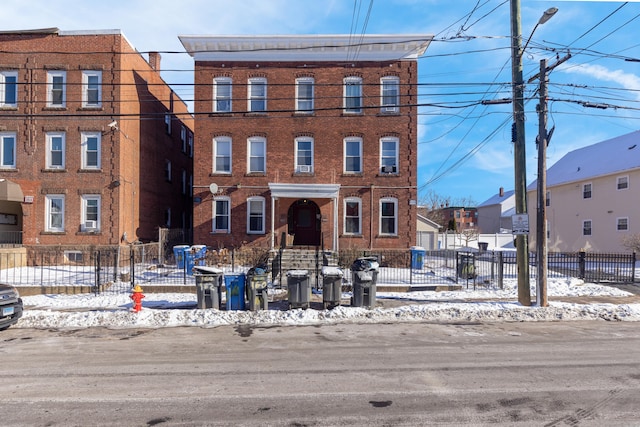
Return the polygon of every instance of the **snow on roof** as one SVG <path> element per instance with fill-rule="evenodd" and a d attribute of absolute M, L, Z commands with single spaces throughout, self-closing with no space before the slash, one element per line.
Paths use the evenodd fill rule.
<path fill-rule="evenodd" d="M 640 168 L 640 130 L 569 152 L 547 170 L 547 186 L 553 186 L 572 182 L 585 180 Z M 531 190 L 536 189 L 538 182 L 534 181 L 527 189 Z"/>
<path fill-rule="evenodd" d="M 501 204 L 507 201 L 512 197 L 514 196 L 514 190 L 509 190 L 504 192 L 502 197 L 499 192 L 479 205 L 477 206 L 480 207 L 489 206 Z"/>

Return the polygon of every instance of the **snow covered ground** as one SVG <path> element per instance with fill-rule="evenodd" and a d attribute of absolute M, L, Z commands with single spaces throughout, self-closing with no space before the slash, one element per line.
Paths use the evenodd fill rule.
<path fill-rule="evenodd" d="M 549 278 L 548 283 L 548 294 L 551 300 L 549 307 L 528 307 L 518 304 L 516 279 L 507 279 L 503 290 L 481 290 L 393 292 L 377 292 L 378 305 L 372 309 L 343 305 L 330 310 L 306 309 L 288 310 L 286 304 L 272 302 L 269 309 L 255 312 L 211 309 L 197 309 L 197 295 L 190 293 L 148 293 L 143 301 L 143 310 L 137 313 L 131 311 L 132 303 L 129 292 L 79 295 L 53 294 L 22 297 L 26 307 L 23 316 L 13 328 L 73 328 L 96 327 L 121 328 L 152 328 L 185 326 L 208 327 L 240 324 L 257 325 L 309 325 L 347 323 L 436 322 L 548 321 L 593 320 L 640 321 L 640 302 L 627 303 L 633 294 L 612 287 L 586 283 L 580 280 Z M 579 304 L 571 301 L 557 301 L 565 297 L 608 297 L 614 303 L 600 303 L 592 302 Z M 270 289 L 270 297 L 276 299 L 281 290 Z M 535 295 L 535 280 L 531 280 L 532 295 Z M 348 301 L 350 294 L 343 294 Z"/>

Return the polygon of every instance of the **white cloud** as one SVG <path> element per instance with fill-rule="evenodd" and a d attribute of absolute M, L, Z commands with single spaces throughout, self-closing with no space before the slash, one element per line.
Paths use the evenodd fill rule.
<path fill-rule="evenodd" d="M 567 73 L 579 74 L 592 77 L 602 81 L 611 82 L 618 84 L 626 89 L 638 91 L 640 87 L 640 77 L 634 74 L 628 73 L 621 70 L 612 70 L 600 65 L 583 64 L 579 65 L 565 67 L 561 70 Z M 637 91 L 636 98 L 640 100 L 640 92 Z"/>

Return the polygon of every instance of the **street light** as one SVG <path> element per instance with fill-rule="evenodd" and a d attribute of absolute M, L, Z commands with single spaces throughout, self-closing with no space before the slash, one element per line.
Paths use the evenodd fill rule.
<path fill-rule="evenodd" d="M 520 0 L 510 0 L 511 12 L 511 42 L 513 107 L 514 121 L 514 163 L 515 185 L 515 204 L 516 214 L 527 214 L 526 191 L 526 161 L 524 115 L 524 90 L 522 56 L 525 50 L 521 46 Z M 531 300 L 529 280 L 528 249 L 528 240 L 526 234 L 516 234 L 516 250 L 518 273 L 518 301 L 523 305 L 531 306 Z M 545 23 L 557 12 L 557 8 L 549 8 L 541 17 L 534 28 L 525 45 L 525 49 L 537 27 Z"/>

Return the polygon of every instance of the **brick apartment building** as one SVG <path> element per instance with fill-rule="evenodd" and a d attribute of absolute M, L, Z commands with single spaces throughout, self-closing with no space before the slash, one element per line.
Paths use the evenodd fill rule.
<path fill-rule="evenodd" d="M 455 224 L 455 230 L 459 231 L 471 229 L 478 227 L 478 215 L 477 208 L 473 207 L 456 207 L 454 206 L 450 207 L 448 206 L 437 210 L 439 214 L 442 217 L 443 223 L 446 229 L 450 230 L 454 230 L 454 222 Z"/>
<path fill-rule="evenodd" d="M 322 246 L 326 249 L 351 248 L 405 248 L 415 244 L 417 217 L 417 59 L 427 48 L 432 35 L 369 35 L 357 37 L 357 44 L 350 36 L 338 35 L 285 36 L 179 36 L 195 65 L 194 243 L 218 247 L 236 247 L 247 245 L 266 247 L 286 247 Z"/>
<path fill-rule="evenodd" d="M 0 162 L 0 235 L 5 240 L 20 240 L 25 245 L 115 245 L 141 240 L 157 240 L 158 227 L 191 228 L 191 199 L 193 120 L 185 104 L 160 77 L 160 55 L 149 53 L 149 61 L 136 51 L 119 30 L 91 31 L 61 31 L 53 29 L 0 32 Z"/>

